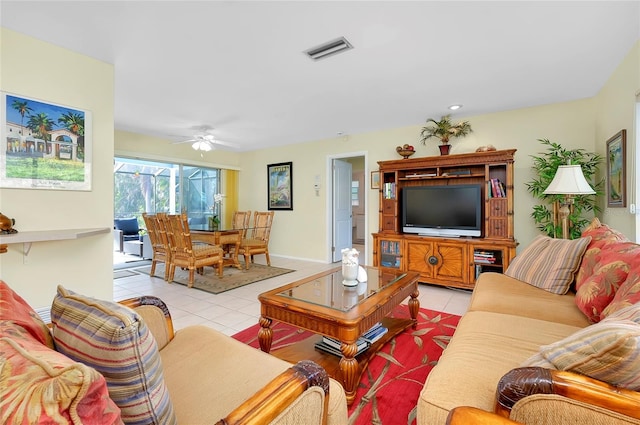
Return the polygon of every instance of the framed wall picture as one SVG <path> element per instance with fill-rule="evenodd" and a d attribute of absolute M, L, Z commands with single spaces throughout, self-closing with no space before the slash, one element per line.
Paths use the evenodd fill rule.
<path fill-rule="evenodd" d="M 2 126 L 0 130 L 0 187 L 7 188 L 65 190 L 74 190 L 91 191 L 91 160 L 92 149 L 91 112 L 12 94 L 1 92 L 0 97 L 0 120 Z"/>
<path fill-rule="evenodd" d="M 292 162 L 286 162 L 282 163 L 272 164 L 267 165 L 268 173 L 268 210 L 293 210 L 292 193 Z"/>
<path fill-rule="evenodd" d="M 380 187 L 380 172 L 378 171 L 372 171 L 371 174 L 371 189 L 379 189 Z"/>
<path fill-rule="evenodd" d="M 626 130 L 623 129 L 612 137 L 606 143 L 606 150 L 607 172 L 606 178 L 607 194 L 607 206 L 612 208 L 619 207 L 626 207 Z"/>

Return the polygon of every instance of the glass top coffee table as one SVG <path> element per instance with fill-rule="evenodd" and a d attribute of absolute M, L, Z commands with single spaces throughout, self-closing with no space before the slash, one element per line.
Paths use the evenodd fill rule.
<path fill-rule="evenodd" d="M 349 405 L 353 402 L 360 377 L 372 356 L 390 339 L 410 326 L 416 326 L 419 308 L 418 273 L 384 270 L 366 266 L 367 281 L 348 286 L 344 284 L 340 266 L 330 270 L 299 280 L 259 295 L 261 306 L 260 330 L 258 336 L 261 350 L 270 352 L 273 336 L 272 321 L 281 321 L 320 335 L 273 351 L 274 356 L 294 363 L 304 359 L 312 360 L 324 367 L 328 374 L 343 384 Z M 358 353 L 359 338 L 378 323 L 387 328 L 387 332 L 362 352 Z M 314 349 L 323 336 L 338 340 L 340 356 Z M 386 316 L 407 297 L 411 319 L 392 318 Z"/>

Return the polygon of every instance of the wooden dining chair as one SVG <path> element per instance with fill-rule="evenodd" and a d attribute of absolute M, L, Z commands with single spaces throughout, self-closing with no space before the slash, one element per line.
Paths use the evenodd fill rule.
<path fill-rule="evenodd" d="M 270 233 L 274 215 L 274 211 L 264 212 L 255 211 L 254 216 L 254 222 L 253 226 L 250 230 L 249 235 L 243 239 L 240 245 L 239 252 L 240 255 L 244 255 L 246 269 L 249 269 L 249 263 L 254 261 L 254 255 L 263 254 L 266 256 L 266 262 L 270 267 L 270 260 L 268 248 Z"/>
<path fill-rule="evenodd" d="M 199 242 L 193 243 L 188 223 L 188 218 L 186 214 L 181 214 L 177 215 L 166 215 L 164 218 L 165 228 L 167 231 L 167 237 L 171 251 L 170 269 L 168 280 L 170 282 L 174 279 L 176 267 L 181 267 L 189 270 L 189 274 L 188 287 L 192 287 L 194 280 L 196 271 L 203 274 L 205 266 L 213 266 L 217 271 L 219 276 L 223 276 L 223 251 L 221 247 Z"/>
<path fill-rule="evenodd" d="M 152 248 L 152 260 L 150 274 L 152 277 L 155 273 L 156 266 L 159 262 L 165 264 L 164 280 L 167 281 L 169 274 L 169 268 L 171 252 L 166 239 L 166 235 L 163 224 L 160 221 L 157 215 L 149 215 L 145 213 L 142 214 Z"/>
<path fill-rule="evenodd" d="M 239 229 L 243 230 L 242 234 L 242 238 L 245 238 L 249 227 L 251 215 L 251 210 L 247 211 L 236 211 L 233 213 L 232 224 L 232 229 L 236 230 Z"/>

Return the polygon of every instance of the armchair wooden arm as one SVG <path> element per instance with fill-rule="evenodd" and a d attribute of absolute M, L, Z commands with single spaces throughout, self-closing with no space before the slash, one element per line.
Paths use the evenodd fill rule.
<path fill-rule="evenodd" d="M 494 413 L 485 411 L 474 407 L 466 406 L 460 406 L 451 410 L 447 418 L 446 425 L 515 425 L 520 423 L 498 415 Z"/>
<path fill-rule="evenodd" d="M 527 367 L 514 369 L 502 377 L 498 384 L 495 412 L 505 417 L 509 417 L 512 407 L 520 400 L 528 396 L 536 394 L 553 394 L 576 400 L 608 410 L 636 419 L 640 419 L 640 392 L 618 388 L 594 379 L 570 372 L 554 370 L 537 367 Z"/>
<path fill-rule="evenodd" d="M 174 338 L 174 329 L 171 315 L 167 306 L 160 298 L 153 296 L 142 296 L 119 301 L 119 303 L 135 310 L 142 317 L 149 328 L 157 343 L 160 350 Z"/>
<path fill-rule="evenodd" d="M 329 377 L 324 369 L 312 361 L 306 360 L 298 363 L 275 378 L 258 392 L 235 409 L 225 418 L 219 421 L 216 425 L 255 425 L 266 424 L 272 421 L 307 389 L 313 386 L 319 386 L 324 393 L 324 406 L 322 414 L 322 424 L 327 424 L 327 418 L 329 395 Z"/>

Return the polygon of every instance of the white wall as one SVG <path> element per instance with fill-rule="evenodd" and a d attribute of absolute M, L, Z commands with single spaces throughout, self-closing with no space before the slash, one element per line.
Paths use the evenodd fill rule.
<path fill-rule="evenodd" d="M 6 29 L 0 29 L 0 90 L 14 94 L 89 111 L 93 117 L 92 191 L 73 191 L 0 189 L 0 212 L 16 220 L 15 228 L 22 231 L 75 228 L 113 227 L 113 177 L 113 150 L 114 70 L 113 66 Z M 36 308 L 50 306 L 58 283 L 78 292 L 104 299 L 112 299 L 112 235 L 109 233 L 77 240 L 34 243 L 25 262 L 22 244 L 10 244 L 8 253 L 0 254 L 0 277 Z"/>

